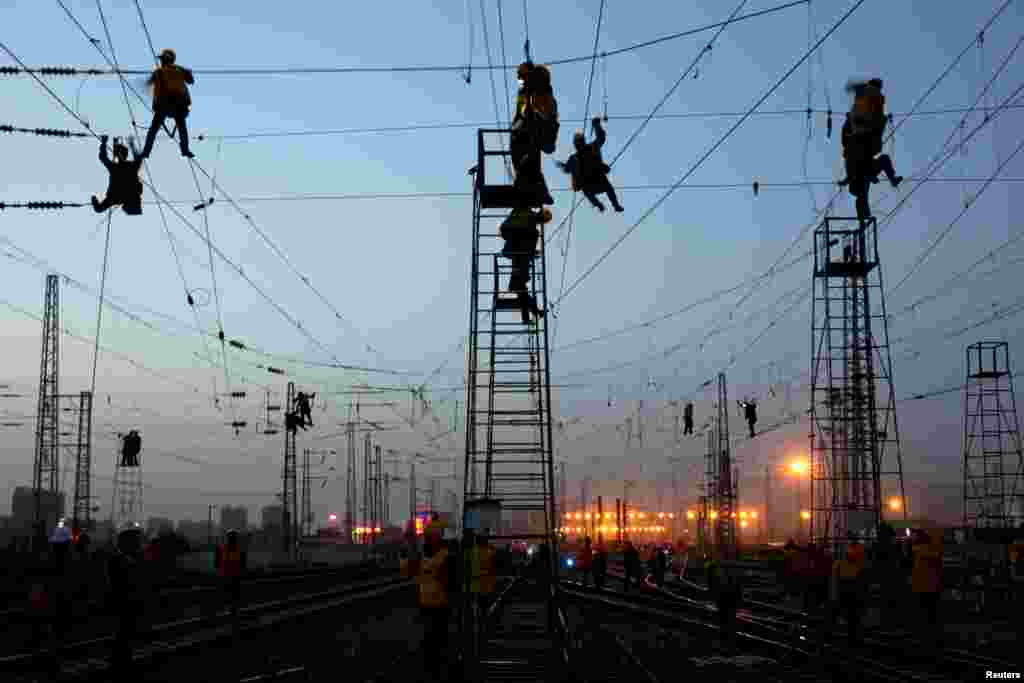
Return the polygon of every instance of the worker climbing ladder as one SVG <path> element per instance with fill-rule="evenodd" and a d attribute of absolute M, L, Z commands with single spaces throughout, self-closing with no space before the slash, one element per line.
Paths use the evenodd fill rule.
<path fill-rule="evenodd" d="M 877 245 L 877 224 L 874 219 L 827 217 L 815 232 L 812 317 L 811 418 L 811 540 L 834 551 L 836 559 L 845 557 L 845 547 L 855 538 L 873 534 L 884 518 L 884 500 L 897 498 L 899 515 L 906 513 L 899 434 L 897 425 L 885 302 Z"/>
<path fill-rule="evenodd" d="M 470 295 L 470 319 L 467 380 L 467 418 L 464 490 L 464 528 L 484 535 L 489 540 L 506 541 L 525 539 L 534 544 L 548 544 L 552 558 L 557 558 L 557 538 L 554 531 L 558 516 L 555 500 L 547 315 L 528 315 L 522 308 L 524 293 L 515 294 L 506 290 L 507 281 L 513 274 L 512 259 L 503 256 L 499 227 L 512 210 L 541 209 L 532 197 L 524 197 L 511 185 L 488 184 L 488 179 L 500 175 L 510 154 L 508 147 L 510 130 L 479 130 L 478 135 L 478 157 L 474 177 L 473 238 Z M 539 226 L 538 252 L 532 256 L 525 296 L 533 297 L 537 309 L 547 310 L 546 267 L 544 225 Z M 541 571 L 550 622 L 557 561 Z M 528 524 L 525 530 L 514 524 L 509 532 L 494 519 L 482 521 L 475 511 L 485 507 L 499 511 L 504 520 Z M 479 665 L 487 669 L 486 646 Z"/>

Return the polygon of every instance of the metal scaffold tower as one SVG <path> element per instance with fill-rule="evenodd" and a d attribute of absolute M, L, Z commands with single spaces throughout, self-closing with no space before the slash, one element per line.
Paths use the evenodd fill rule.
<path fill-rule="evenodd" d="M 72 514 L 73 519 L 72 528 L 76 530 L 90 530 L 92 526 L 91 469 L 92 410 L 93 406 L 93 392 L 83 391 L 79 395 L 64 397 L 68 405 L 63 410 L 77 416 L 77 439 L 72 443 L 63 442 L 63 447 L 73 450 L 75 461 L 75 472 Z"/>
<path fill-rule="evenodd" d="M 1024 463 L 1007 342 L 979 342 L 966 347 L 966 378 L 964 398 L 963 522 L 966 529 L 1017 528 L 1024 520 Z"/>
<path fill-rule="evenodd" d="M 116 456 L 112 513 L 112 520 L 115 530 L 128 525 L 141 525 L 144 521 L 143 479 L 140 452 L 131 449 L 129 435 L 121 437 L 119 452 Z"/>
<path fill-rule="evenodd" d="M 353 541 L 356 525 L 357 503 L 356 498 L 357 494 L 356 479 L 356 461 L 355 422 L 350 419 L 346 425 L 346 490 L 345 529 L 347 542 Z"/>
<path fill-rule="evenodd" d="M 526 291 L 517 296 L 502 288 L 505 278 L 512 276 L 517 255 L 503 256 L 499 227 L 512 211 L 541 210 L 541 204 L 511 185 L 488 185 L 488 174 L 499 174 L 511 154 L 506 146 L 511 130 L 479 130 L 478 135 L 478 159 L 475 167 L 467 388 L 467 422 L 463 504 L 469 509 L 482 500 L 498 502 L 502 512 L 525 513 L 531 528 L 515 537 L 546 543 L 557 553 L 556 525 L 558 518 L 555 496 L 547 317 L 532 318 L 523 307 L 524 298 L 532 297 L 539 309 L 547 310 L 544 224 L 539 225 L 538 250 L 528 254 L 529 270 L 524 274 Z M 501 530 L 491 529 L 490 538 L 503 538 Z"/>
<path fill-rule="evenodd" d="M 304 449 L 302 462 L 301 505 L 300 530 L 300 538 L 310 537 L 313 533 L 313 519 L 311 497 L 311 481 L 310 458 L 311 454 L 310 449 Z"/>
<path fill-rule="evenodd" d="M 702 523 L 710 534 L 705 534 L 705 544 L 712 536 L 717 556 L 725 559 L 734 559 L 736 551 L 735 516 L 735 491 L 730 444 L 728 399 L 725 373 L 719 373 L 717 380 L 717 413 L 713 420 L 707 436 L 706 468 L 705 477 L 706 489 Z"/>
<path fill-rule="evenodd" d="M 283 468 L 282 477 L 282 537 L 284 550 L 290 555 L 295 551 L 299 519 L 297 508 L 296 431 L 293 426 L 289 426 L 286 419 Z M 294 382 L 289 382 L 287 388 L 285 410 L 290 411 L 294 410 L 295 400 L 295 387 Z"/>
<path fill-rule="evenodd" d="M 62 513 L 60 509 L 59 464 L 59 419 L 60 415 L 59 396 L 59 344 L 60 326 L 59 275 L 46 275 L 44 312 L 42 325 L 41 354 L 33 478 L 33 488 L 35 499 L 34 524 L 36 538 L 44 536 L 47 528 L 54 526 Z"/>
<path fill-rule="evenodd" d="M 901 514 L 906 515 L 906 505 L 883 285 L 877 246 L 877 223 L 873 217 L 861 222 L 854 218 L 827 217 L 815 232 L 812 313 L 811 419 L 811 537 L 817 544 L 832 548 L 836 558 L 844 557 L 846 545 L 855 537 L 871 536 L 883 520 L 885 498 L 898 497 Z"/>

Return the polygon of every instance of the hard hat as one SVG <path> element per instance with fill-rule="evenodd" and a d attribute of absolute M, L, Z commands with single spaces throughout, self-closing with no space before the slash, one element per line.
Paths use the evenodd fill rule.
<path fill-rule="evenodd" d="M 54 528 L 49 537 L 49 543 L 56 544 L 70 543 L 72 539 L 72 534 L 70 529 L 61 524 Z"/>
<path fill-rule="evenodd" d="M 140 525 L 138 523 L 130 522 L 122 525 L 118 533 L 119 536 L 124 534 L 135 533 L 142 535 L 143 532 Z"/>
<path fill-rule="evenodd" d="M 553 217 L 553 215 L 550 209 L 544 208 L 541 214 L 541 221 L 545 224 L 551 221 Z"/>
<path fill-rule="evenodd" d="M 517 76 L 521 79 L 527 78 L 533 66 L 530 62 L 521 63 L 517 69 Z"/>
<path fill-rule="evenodd" d="M 162 50 L 159 56 L 162 61 L 166 60 L 172 62 L 172 63 L 176 61 L 176 52 L 172 49 L 169 48 Z"/>
<path fill-rule="evenodd" d="M 230 541 L 237 541 L 239 534 L 238 530 L 231 529 L 226 534 L 226 538 Z"/>
<path fill-rule="evenodd" d="M 574 135 L 574 141 L 579 140 L 581 140 L 579 141 L 585 140 L 585 135 L 583 131 L 581 130 L 577 130 Z"/>

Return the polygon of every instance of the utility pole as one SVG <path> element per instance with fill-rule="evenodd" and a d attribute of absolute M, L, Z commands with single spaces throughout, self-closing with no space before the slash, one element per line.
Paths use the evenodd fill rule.
<path fill-rule="evenodd" d="M 766 531 L 766 543 L 771 543 L 774 534 L 774 530 L 772 518 L 772 465 L 765 465 L 765 502 L 764 523 Z"/>
<path fill-rule="evenodd" d="M 282 532 L 284 549 L 289 558 L 293 558 L 296 549 L 298 520 L 297 509 L 296 463 L 296 435 L 295 430 L 285 428 L 284 460 L 282 475 Z M 286 403 L 286 413 L 294 410 L 295 386 L 294 382 L 289 382 L 287 386 Z"/>
<path fill-rule="evenodd" d="M 73 508 L 73 531 L 92 530 L 91 467 L 91 453 L 93 394 L 89 391 L 83 391 L 79 395 L 72 411 L 77 413 L 78 419 L 77 440 L 75 444 L 75 474 Z"/>

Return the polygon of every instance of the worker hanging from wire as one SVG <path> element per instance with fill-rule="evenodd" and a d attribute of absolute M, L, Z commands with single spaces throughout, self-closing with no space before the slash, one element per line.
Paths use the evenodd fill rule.
<path fill-rule="evenodd" d="M 744 418 L 748 424 L 750 437 L 753 438 L 756 436 L 755 427 L 758 417 L 756 403 L 753 399 L 749 399 L 738 402 L 744 413 Z"/>
<path fill-rule="evenodd" d="M 608 176 L 610 168 L 602 159 L 601 149 L 606 140 L 606 133 L 602 127 L 600 118 L 594 117 L 592 121 L 595 138 L 593 142 L 586 143 L 584 131 L 577 131 L 574 136 L 575 153 L 570 156 L 566 162 L 556 162 L 557 166 L 572 176 L 572 191 L 581 191 L 594 207 L 604 213 L 605 208 L 596 195 L 606 193 L 615 211 L 624 212 L 623 207 L 619 204 L 617 196 Z"/>
<path fill-rule="evenodd" d="M 542 153 L 554 153 L 559 127 L 557 101 L 553 94 L 549 67 L 525 62 L 518 67 L 519 88 L 511 132 L 510 149 L 515 176 L 514 186 L 536 198 L 536 204 L 550 205 L 554 203 L 547 186 L 542 169 Z"/>
<path fill-rule="evenodd" d="M 879 174 L 884 173 L 894 189 L 897 188 L 904 178 L 896 175 L 891 156 L 882 153 L 883 138 L 888 119 L 885 113 L 885 99 L 881 92 L 883 82 L 876 78 L 866 82 L 851 82 L 847 84 L 846 90 L 854 95 L 854 102 L 843 126 L 841 139 L 847 177 L 839 182 L 840 186 L 848 186 L 850 194 L 855 197 L 858 219 L 863 222 L 872 216 L 868 197 L 870 185 L 878 182 Z"/>
<path fill-rule="evenodd" d="M 176 55 L 173 49 L 165 49 L 159 54 L 160 66 L 153 71 L 147 82 L 153 89 L 153 119 L 146 137 L 145 145 L 141 155 L 144 159 L 149 157 L 157 134 L 167 118 L 172 118 L 176 125 L 182 157 L 195 158 L 189 149 L 189 141 L 186 121 L 191 105 L 191 98 L 187 85 L 194 83 L 192 71 L 176 64 Z"/>
<path fill-rule="evenodd" d="M 538 226 L 550 222 L 552 215 L 550 210 L 544 209 L 539 212 L 524 206 L 513 210 L 500 227 L 500 235 L 506 241 L 501 254 L 512 261 L 511 273 L 508 287 L 509 291 L 517 294 L 522 314 L 523 324 L 531 323 L 531 313 L 538 319 L 544 316 L 545 312 L 538 307 L 535 297 L 529 293 L 530 268 L 537 251 L 537 242 L 540 236 Z"/>
<path fill-rule="evenodd" d="M 694 430 L 694 419 L 693 415 L 694 409 L 692 401 L 687 403 L 684 409 L 684 435 L 692 435 Z"/>
<path fill-rule="evenodd" d="M 92 206 L 97 213 L 101 213 L 112 207 L 121 205 L 124 213 L 135 216 L 142 214 L 141 202 L 143 186 L 137 175 L 143 159 L 135 147 L 134 140 L 129 140 L 133 157 L 131 161 L 127 160 L 129 149 L 116 138 L 113 145 L 113 161 L 109 158 L 107 148 L 108 136 L 103 135 L 100 140 L 99 159 L 109 173 L 109 180 L 105 198 L 101 203 L 95 195 L 91 197 Z"/>
<path fill-rule="evenodd" d="M 313 426 L 311 415 L 311 404 L 316 395 L 315 393 L 311 394 L 306 394 L 305 392 L 299 391 L 294 399 L 294 410 L 303 425 L 311 427 Z"/>

